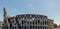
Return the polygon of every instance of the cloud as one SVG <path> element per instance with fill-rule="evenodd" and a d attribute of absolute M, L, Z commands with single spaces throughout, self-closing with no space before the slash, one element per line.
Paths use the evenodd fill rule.
<path fill-rule="evenodd" d="M 28 9 L 33 9 L 33 5 L 34 4 L 30 3 L 28 4 L 27 4 L 25 8 Z"/>
<path fill-rule="evenodd" d="M 60 23 L 60 16 L 55 16 L 54 21 L 56 23 L 59 25 Z"/>
<path fill-rule="evenodd" d="M 16 8 L 12 9 L 16 12 L 19 10 Z"/>
<path fill-rule="evenodd" d="M 28 7 L 32 8 L 33 6 L 33 4 L 31 3 L 27 5 Z"/>
<path fill-rule="evenodd" d="M 49 6 L 47 7 L 55 7 L 56 5 L 56 3 L 54 2 L 50 2 L 46 4 Z"/>

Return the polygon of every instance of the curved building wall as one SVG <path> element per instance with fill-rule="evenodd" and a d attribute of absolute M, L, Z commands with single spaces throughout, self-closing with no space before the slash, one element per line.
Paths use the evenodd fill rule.
<path fill-rule="evenodd" d="M 51 29 L 51 26 L 49 25 L 49 22 L 47 16 L 44 16 L 44 15 L 36 15 L 36 14 L 22 14 L 22 15 L 16 15 L 15 17 L 12 17 L 8 19 L 8 21 L 5 24 L 7 23 L 7 26 L 5 25 L 4 26 L 7 27 L 8 29 Z M 8 23 L 7 23 L 8 22 Z"/>

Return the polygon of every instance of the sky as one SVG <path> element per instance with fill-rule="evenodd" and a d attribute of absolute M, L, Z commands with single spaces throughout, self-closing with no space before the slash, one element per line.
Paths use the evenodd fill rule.
<path fill-rule="evenodd" d="M 4 17 L 3 16 L 3 8 L 6 8 L 7 14 L 10 16 L 14 16 L 20 14 L 36 14 L 45 15 L 49 18 L 53 20 L 54 20 L 55 23 L 60 24 L 60 0 L 0 0 L 0 21 L 3 21 Z"/>

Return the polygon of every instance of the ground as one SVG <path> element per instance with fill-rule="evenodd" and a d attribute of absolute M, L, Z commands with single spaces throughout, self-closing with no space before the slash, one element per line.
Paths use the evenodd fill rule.
<path fill-rule="evenodd" d="M 1 27 L 0 29 L 2 29 Z"/>

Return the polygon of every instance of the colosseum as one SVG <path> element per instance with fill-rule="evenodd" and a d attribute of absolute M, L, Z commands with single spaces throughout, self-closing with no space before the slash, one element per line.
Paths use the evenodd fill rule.
<path fill-rule="evenodd" d="M 17 15 L 12 17 L 8 16 L 7 15 L 5 8 L 3 9 L 4 11 L 4 22 L 3 29 L 53 29 L 53 20 L 48 18 L 47 16 L 38 14 L 23 14 Z"/>

